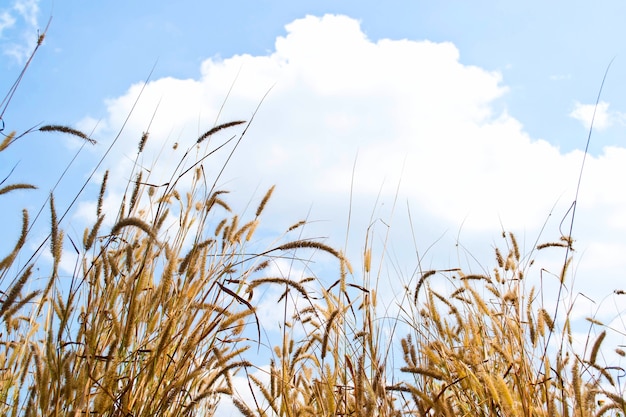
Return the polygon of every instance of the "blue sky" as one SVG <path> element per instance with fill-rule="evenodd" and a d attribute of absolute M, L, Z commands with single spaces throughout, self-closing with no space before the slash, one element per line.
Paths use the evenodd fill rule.
<path fill-rule="evenodd" d="M 78 2 L 23 1 L 22 2 L 38 5 L 37 27 L 31 26 L 9 7 L 5 7 L 16 19 L 15 25 L 1 31 L 4 48 L 21 41 L 25 34 L 32 36 L 52 15 L 53 19 L 46 45 L 41 51 L 22 88 L 35 90 L 30 94 L 23 90 L 21 97 L 38 95 L 43 118 L 80 119 L 82 109 L 102 110 L 102 98 L 122 93 L 130 83 L 143 79 L 158 58 L 155 76 L 197 77 L 201 60 L 215 56 L 227 57 L 240 53 L 263 54 L 273 50 L 276 37 L 284 34 L 284 25 L 307 14 L 320 15 L 327 13 L 345 14 L 361 21 L 363 30 L 371 40 L 385 38 L 442 41 L 451 41 L 460 49 L 461 62 L 503 72 L 504 82 L 512 89 L 506 98 L 506 106 L 533 136 L 542 137 L 569 150 L 581 143 L 578 127 L 568 116 L 576 100 L 589 103 L 593 100 L 605 67 L 613 57 L 618 57 L 611 79 L 619 80 L 619 57 L 623 51 L 621 20 L 626 6 L 616 1 L 593 3 L 581 1 L 528 2 L 511 6 L 491 1 L 461 2 L 392 1 L 388 3 L 336 1 L 302 2 L 268 1 L 258 2 L 236 1 L 221 5 L 206 5 L 201 2 L 170 3 L 136 2 L 110 2 L 88 6 Z M 603 96 L 617 109 L 624 91 L 619 82 L 613 82 Z M 5 54 L 3 58 L 4 74 L 16 74 L 20 66 Z M 75 100 L 81 98 L 81 106 L 59 106 L 60 100 Z M 16 113 L 22 113 L 17 96 L 12 107 Z"/>
<path fill-rule="evenodd" d="M 618 1 L 497 2 L 493 1 L 286 1 L 176 2 L 118 1 L 102 2 L 11 0 L 0 5 L 0 87 L 6 92 L 21 69 L 38 31 L 53 17 L 47 37 L 3 117 L 6 131 L 22 131 L 39 124 L 67 124 L 91 132 L 100 145 L 85 150 L 58 192 L 60 204 L 67 203 L 118 131 L 141 82 L 156 63 L 152 78 L 120 141 L 103 165 L 116 167 L 111 194 L 125 186 L 124 168 L 159 101 L 158 122 L 153 125 L 145 162 L 162 147 L 197 138 L 197 133 L 213 125 L 231 83 L 238 77 L 219 121 L 249 119 L 262 97 L 272 87 L 224 180 L 241 207 L 276 182 L 275 204 L 268 208 L 267 228 L 281 230 L 307 215 L 318 221 L 312 230 L 340 247 L 345 240 L 352 164 L 356 158 L 352 252 L 358 258 L 371 216 L 387 223 L 393 216 L 396 233 L 390 248 L 388 278 L 410 284 L 416 261 L 406 211 L 410 207 L 420 252 L 427 268 L 468 267 L 479 270 L 490 259 L 502 228 L 516 233 L 528 251 L 546 223 L 541 240 L 558 240 L 560 222 L 573 200 L 591 113 L 606 67 L 614 59 L 605 83 L 580 192 L 574 236 L 577 241 L 576 290 L 596 302 L 579 305 L 579 318 L 595 314 L 623 331 L 617 312 L 623 312 L 624 300 L 609 295 L 623 284 L 626 267 L 626 196 L 622 190 L 626 172 L 626 84 L 625 3 Z M 78 147 L 75 141 L 58 136 L 29 135 L 0 157 L 0 177 L 19 159 L 12 180 L 36 181 L 42 190 L 24 195 L 19 204 L 36 210 Z M 94 183 L 71 216 L 67 232 L 80 237 L 98 188 Z M 168 154 L 156 164 L 165 171 L 178 159 Z M 480 265 L 456 246 L 458 236 Z M 562 258 L 544 259 L 555 270 Z"/>

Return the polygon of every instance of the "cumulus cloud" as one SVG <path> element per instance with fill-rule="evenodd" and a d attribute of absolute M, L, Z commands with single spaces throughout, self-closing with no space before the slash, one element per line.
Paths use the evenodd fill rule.
<path fill-rule="evenodd" d="M 415 261 L 411 233 L 426 246 L 447 233 L 446 243 L 454 242 L 459 230 L 469 237 L 482 236 L 482 249 L 501 228 L 520 232 L 528 250 L 547 220 L 552 227 L 550 238 L 557 238 L 559 223 L 572 202 L 583 155 L 581 151 L 563 152 L 545 140 L 530 137 L 516 118 L 500 106 L 509 91 L 500 73 L 462 63 L 460 51 L 451 43 L 420 40 L 369 40 L 354 18 L 330 15 L 299 19 L 286 26 L 286 34 L 276 39 L 275 50 L 263 56 L 239 55 L 224 59 L 210 58 L 202 63 L 200 79 L 163 78 L 147 84 L 109 160 L 117 167 L 108 180 L 113 194 L 124 189 L 142 131 L 151 133 L 140 163 L 151 172 L 151 183 L 165 182 L 186 149 L 192 149 L 196 138 L 216 123 L 251 118 L 263 97 L 267 94 L 241 145 L 220 179 L 220 186 L 236 191 L 232 196 L 245 206 L 252 193 L 262 194 L 274 182 L 278 186 L 267 212 L 266 225 L 284 228 L 308 214 L 320 236 L 330 236 L 333 244 L 344 242 L 350 194 L 357 249 L 361 248 L 368 225 L 375 224 L 384 231 L 394 215 L 399 240 L 389 247 L 402 264 L 402 256 L 412 255 L 398 280 L 408 283 Z M 614 193 L 613 179 L 626 177 L 623 148 L 607 148 L 597 157 L 588 156 L 576 222 L 577 238 L 590 247 L 612 233 L 625 230 L 626 224 L 621 220 L 626 204 L 622 193 Z M 97 133 L 102 144 L 113 138 L 127 117 L 143 85 L 132 85 L 125 95 L 107 101 L 108 112 Z M 595 290 L 610 292 L 615 281 L 615 264 L 598 274 Z M 608 104 L 601 104 L 595 127 L 608 126 Z M 433 267 L 458 266 L 458 257 L 431 259 Z M 207 175 L 218 173 L 222 163 L 209 158 L 205 164 Z M 588 108 L 580 104 L 571 116 L 587 121 Z M 215 137 L 207 150 L 240 129 Z M 404 217 L 408 206 L 412 212 L 413 232 Z M 386 291 L 400 290 L 401 286 L 387 286 Z M 577 273 L 592 272 L 582 265 Z"/>

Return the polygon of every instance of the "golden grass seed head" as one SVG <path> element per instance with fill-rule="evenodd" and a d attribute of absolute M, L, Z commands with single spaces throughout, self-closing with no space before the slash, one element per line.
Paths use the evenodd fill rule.
<path fill-rule="evenodd" d="M 139 143 L 138 149 L 138 153 L 144 152 L 143 151 L 149 135 L 149 132 L 143 132 Z"/>
<path fill-rule="evenodd" d="M 260 215 L 263 211 L 266 205 L 274 191 L 275 187 L 275 185 L 273 185 L 273 186 L 269 188 L 258 207 L 256 211 L 256 217 L 259 217 Z"/>
<path fill-rule="evenodd" d="M 228 128 L 245 123 L 247 123 L 244 121 L 231 121 L 233 122 L 229 122 L 218 125 L 212 128 L 206 132 L 197 139 L 196 144 L 199 144 L 214 134 L 224 129 Z"/>
<path fill-rule="evenodd" d="M 111 230 L 111 235 L 116 235 L 120 233 L 124 228 L 132 226 L 138 228 L 143 231 L 155 242 L 157 242 L 156 234 L 151 226 L 141 219 L 136 217 L 129 217 L 121 220 L 116 223 Z"/>
<path fill-rule="evenodd" d="M 496 259 L 499 267 L 502 268 L 504 267 L 504 259 L 499 249 L 500 248 L 495 248 Z"/>
<path fill-rule="evenodd" d="M 514 290 L 510 290 L 504 295 L 503 300 L 506 302 L 516 305 L 518 304 L 519 298 L 517 292 Z"/>
<path fill-rule="evenodd" d="M 99 216 L 99 217 L 90 232 L 86 227 L 83 239 L 83 243 L 85 251 L 89 251 L 93 244 L 97 235 L 99 229 L 104 219 L 104 215 Z"/>
<path fill-rule="evenodd" d="M 131 195 L 129 209 L 129 213 L 133 211 L 137 203 L 137 199 L 141 188 L 143 173 L 143 171 L 140 171 L 137 175 L 134 183 L 134 187 Z"/>
<path fill-rule="evenodd" d="M 367 248 L 364 253 L 364 268 L 366 273 L 369 273 L 371 268 L 371 248 Z"/>
<path fill-rule="evenodd" d="M 28 233 L 29 221 L 29 217 L 27 209 L 23 209 L 22 214 L 22 229 L 20 235 L 16 244 L 14 248 L 11 253 L 4 258 L 0 263 L 0 271 L 9 268 L 13 262 L 26 241 L 26 237 Z"/>
<path fill-rule="evenodd" d="M 87 135 L 80 131 L 66 126 L 56 125 L 46 125 L 39 128 L 39 131 L 44 132 L 60 132 L 69 134 L 83 139 L 93 145 L 97 143 L 96 141 L 88 137 Z"/>
<path fill-rule="evenodd" d="M 333 248 L 327 245 L 317 241 L 309 240 L 297 240 L 278 246 L 273 250 L 286 250 L 304 248 L 309 248 L 318 249 L 326 252 L 332 255 L 338 259 L 343 259 L 341 254 Z"/>
<path fill-rule="evenodd" d="M 294 224 L 287 229 L 287 232 L 290 232 L 300 227 L 305 225 L 307 222 L 304 220 L 302 220 Z"/>
<path fill-rule="evenodd" d="M 513 248 L 513 254 L 516 260 L 519 261 L 520 259 L 520 253 L 518 244 L 514 234 L 513 233 L 509 233 L 509 237 L 511 241 Z"/>
<path fill-rule="evenodd" d="M 597 356 L 601 345 L 603 341 L 606 336 L 606 330 L 600 333 L 600 334 L 594 343 L 594 344 L 591 351 L 590 356 L 589 362 L 592 364 L 596 364 Z"/>
<path fill-rule="evenodd" d="M 554 322 L 551 317 L 547 310 L 541 308 L 539 312 L 541 317 L 542 317 L 543 321 L 547 326 L 550 331 L 550 332 L 554 331 Z"/>
<path fill-rule="evenodd" d="M 8 289 L 1 305 L 0 306 L 0 318 L 2 318 L 9 309 L 20 295 L 23 288 L 31 274 L 33 269 L 34 264 L 30 264 L 25 270 L 16 282 Z"/>
<path fill-rule="evenodd" d="M 570 265 L 573 258 L 573 257 L 570 256 L 566 261 L 564 266 L 562 267 L 560 275 L 560 283 L 563 284 L 564 284 L 566 276 L 567 270 L 568 270 Z"/>
<path fill-rule="evenodd" d="M 587 317 L 584 319 L 591 323 L 595 325 L 602 326 L 604 326 L 605 325 L 601 322 L 591 317 Z"/>
<path fill-rule="evenodd" d="M 58 227 L 58 223 L 57 216 L 54 204 L 54 195 L 50 194 L 51 225 L 51 250 L 53 257 L 56 262 L 60 261 L 62 249 L 63 233 L 59 231 Z"/>
<path fill-rule="evenodd" d="M 19 183 L 17 184 L 11 184 L 0 188 L 0 195 L 5 194 L 12 191 L 20 189 L 37 189 L 37 187 L 33 185 L 24 183 Z"/>
<path fill-rule="evenodd" d="M 445 375 L 438 370 L 433 368 L 428 368 L 413 366 L 400 367 L 400 370 L 403 372 L 422 375 L 438 380 L 445 380 Z"/>
<path fill-rule="evenodd" d="M 254 233 L 259 224 L 259 222 L 258 220 L 254 220 L 248 224 L 250 224 L 250 225 L 247 230 L 246 236 L 245 239 L 248 243 L 251 240 Z"/>
<path fill-rule="evenodd" d="M 547 242 L 549 243 L 545 243 L 537 245 L 536 249 L 540 250 L 551 247 L 567 247 L 567 244 L 558 242 Z"/>
<path fill-rule="evenodd" d="M 228 220 L 229 219 L 223 218 L 218 224 L 213 235 L 218 236 L 226 224 Z"/>
<path fill-rule="evenodd" d="M 99 218 L 100 214 L 101 216 L 104 197 L 105 192 L 109 173 L 109 170 L 106 170 L 103 177 L 99 194 L 98 198 L 96 214 Z"/>
<path fill-rule="evenodd" d="M 0 152 L 4 151 L 12 142 L 17 132 L 13 131 L 9 133 L 0 144 Z"/>

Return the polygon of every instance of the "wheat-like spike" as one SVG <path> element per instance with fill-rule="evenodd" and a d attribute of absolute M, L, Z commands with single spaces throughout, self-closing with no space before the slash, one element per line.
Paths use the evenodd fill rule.
<path fill-rule="evenodd" d="M 284 250 L 304 248 L 308 248 L 319 249 L 333 255 L 338 259 L 343 259 L 341 254 L 333 248 L 320 242 L 308 240 L 296 240 L 276 247 L 274 250 Z"/>
<path fill-rule="evenodd" d="M 50 193 L 51 226 L 51 250 L 55 263 L 58 263 L 60 261 L 62 249 L 62 233 L 59 233 L 57 216 L 54 203 L 54 195 Z"/>
<path fill-rule="evenodd" d="M 239 223 L 239 217 L 238 215 L 234 215 L 231 221 L 231 224 L 224 230 L 228 230 L 228 232 L 225 236 L 225 240 L 229 241 L 228 242 L 228 243 L 233 244 L 234 242 L 233 238 L 238 227 Z"/>
<path fill-rule="evenodd" d="M 161 228 L 164 222 L 169 214 L 170 210 L 169 208 L 166 208 L 161 214 L 159 218 L 154 222 L 154 228 L 155 232 L 159 231 Z"/>
<path fill-rule="evenodd" d="M 26 283 L 32 272 L 33 264 L 30 264 L 24 271 L 18 280 L 11 287 L 8 291 L 5 298 L 0 306 L 0 317 L 4 316 L 5 312 L 7 312 L 12 305 L 20 294 L 22 289 Z"/>
<path fill-rule="evenodd" d="M 518 244 L 516 239 L 513 233 L 509 232 L 509 237 L 511 241 L 513 248 L 513 254 L 516 260 L 519 261 L 520 259 L 520 253 Z"/>
<path fill-rule="evenodd" d="M 560 283 L 563 284 L 564 284 L 567 271 L 568 270 L 570 265 L 573 258 L 571 257 L 570 257 L 566 260 L 565 264 L 562 268 L 560 275 Z"/>
<path fill-rule="evenodd" d="M 563 243 L 555 242 L 548 242 L 550 243 L 545 243 L 537 245 L 536 249 L 540 250 L 543 249 L 551 247 L 567 247 L 567 244 Z"/>
<path fill-rule="evenodd" d="M 236 408 L 246 417 L 255 417 L 256 415 L 245 403 L 235 397 L 231 397 L 231 399 Z M 262 415 L 265 415 L 264 411 Z"/>
<path fill-rule="evenodd" d="M 12 141 L 17 133 L 14 131 L 11 132 L 10 132 L 0 144 L 0 152 L 4 151 L 12 142 Z"/>
<path fill-rule="evenodd" d="M 623 414 L 619 413 L 619 410 L 623 412 L 625 407 L 618 404 L 614 402 L 608 402 L 600 407 L 596 412 L 594 415 L 596 417 L 600 417 L 606 414 L 610 411 L 616 409 L 614 410 L 618 410 L 618 412 L 613 415 L 619 416 Z"/>
<path fill-rule="evenodd" d="M 253 220 L 255 221 L 250 222 L 250 227 L 249 227 L 245 238 L 246 242 L 249 242 L 254 234 L 259 224 L 258 220 Z"/>
<path fill-rule="evenodd" d="M 33 185 L 24 183 L 19 183 L 17 184 L 13 184 L 0 188 L 0 195 L 5 194 L 11 191 L 19 189 L 37 189 L 37 187 Z"/>
<path fill-rule="evenodd" d="M 211 377 L 207 383 L 207 387 L 212 388 L 215 383 L 222 377 L 228 378 L 229 373 L 233 369 L 240 369 L 253 366 L 249 361 L 243 360 L 244 361 L 235 362 L 228 364 L 218 363 L 219 366 L 222 366 L 222 369 L 217 373 Z M 203 368 L 198 371 L 204 372 Z"/>
<path fill-rule="evenodd" d="M 580 414 L 576 413 L 579 415 L 583 415 L 582 412 L 583 403 L 582 398 L 582 382 L 580 373 L 578 365 L 579 365 L 578 360 L 575 360 L 572 367 L 572 387 L 575 401 L 574 404 L 575 409 L 578 409 Z"/>
<path fill-rule="evenodd" d="M 605 325 L 601 322 L 591 317 L 586 317 L 585 319 L 591 323 L 595 325 L 602 326 L 604 326 Z"/>
<path fill-rule="evenodd" d="M 444 374 L 435 369 L 421 367 L 413 366 L 400 367 L 401 372 L 424 375 L 431 378 L 438 380 L 444 380 L 445 376 Z"/>
<path fill-rule="evenodd" d="M 470 274 L 466 275 L 463 275 L 459 278 L 462 280 L 484 280 L 488 282 L 492 281 L 491 280 L 488 276 L 480 274 Z"/>
<path fill-rule="evenodd" d="M 347 274 L 346 269 L 346 262 L 344 262 L 344 260 L 343 256 L 339 259 L 341 259 L 340 264 L 340 289 L 341 293 L 346 294 L 346 278 Z"/>
<path fill-rule="evenodd" d="M 554 329 L 554 323 L 549 313 L 545 309 L 541 308 L 539 312 L 545 323 L 550 331 L 551 333 Z"/>
<path fill-rule="evenodd" d="M 71 135 L 76 136 L 87 141 L 93 145 L 97 143 L 96 141 L 88 137 L 87 135 L 80 131 L 66 126 L 56 125 L 46 125 L 39 128 L 39 131 L 46 132 L 59 132 L 66 133 Z"/>
<path fill-rule="evenodd" d="M 496 259 L 499 267 L 502 268 L 504 267 L 504 260 L 499 248 L 496 247 L 495 249 Z"/>
<path fill-rule="evenodd" d="M 274 190 L 276 185 L 272 185 L 266 193 L 258 207 L 256 211 L 256 217 L 259 217 L 261 213 L 262 213 Z"/>
<path fill-rule="evenodd" d="M 500 375 L 495 375 L 495 382 L 496 388 L 504 405 L 506 410 L 507 410 L 509 415 L 514 415 L 517 411 L 512 397 L 511 392 L 504 378 Z"/>
<path fill-rule="evenodd" d="M 305 299 L 309 299 L 309 295 L 305 288 L 299 283 L 286 278 L 274 277 L 276 278 L 269 277 L 252 280 L 248 285 L 246 292 L 252 291 L 252 290 L 260 285 L 268 283 L 272 283 L 290 286 L 297 290 Z"/>
<path fill-rule="evenodd" d="M 254 313 L 254 311 L 250 310 L 242 310 L 242 311 L 229 315 L 220 322 L 218 331 L 223 331 L 228 329 L 234 322 L 240 322 L 244 318 Z"/>
<path fill-rule="evenodd" d="M 306 224 L 307 222 L 304 220 L 302 220 L 294 224 L 287 229 L 287 232 L 290 232 Z"/>
<path fill-rule="evenodd" d="M 196 144 L 199 144 L 206 139 L 219 131 L 227 128 L 245 123 L 247 122 L 245 121 L 233 121 L 231 122 L 224 123 L 222 124 L 214 127 L 209 130 L 202 135 L 197 139 Z"/>
<path fill-rule="evenodd" d="M 179 274 L 182 274 L 186 270 L 187 270 L 190 263 L 192 259 L 199 254 L 199 252 L 210 245 L 215 243 L 215 239 L 209 238 L 193 246 L 192 248 L 183 259 L 180 264 L 179 269 Z"/>
<path fill-rule="evenodd" d="M 238 230 L 234 234 L 232 239 L 233 243 L 237 243 L 237 244 L 241 243 L 242 237 L 245 232 L 245 241 L 250 241 L 255 230 L 259 222 L 256 218 L 255 220 L 250 221 L 243 226 Z"/>
<path fill-rule="evenodd" d="M 491 312 L 484 300 L 477 291 L 473 288 L 468 286 L 468 291 L 471 292 L 473 298 L 480 310 L 482 314 L 486 315 L 487 316 L 491 316 Z"/>
<path fill-rule="evenodd" d="M 90 232 L 88 228 L 85 229 L 84 239 L 83 242 L 85 251 L 89 251 L 93 244 L 97 235 L 99 229 L 104 219 L 105 215 L 100 215 Z"/>
<path fill-rule="evenodd" d="M 321 352 L 321 358 L 324 359 L 326 354 L 329 338 L 334 320 L 340 312 L 340 309 L 335 309 L 330 315 L 326 324 L 324 333 L 322 341 Z"/>
<path fill-rule="evenodd" d="M 600 333 L 600 334 L 594 343 L 594 344 L 591 351 L 589 361 L 592 364 L 596 364 L 597 355 L 599 351 L 600 346 L 606 336 L 606 330 Z"/>
<path fill-rule="evenodd" d="M 219 198 L 215 198 L 217 199 L 212 200 L 212 203 L 209 207 L 208 205 L 207 211 L 211 211 L 210 210 L 214 205 L 218 205 L 225 209 L 228 212 L 232 212 L 232 210 L 230 206 L 223 200 Z"/>
<path fill-rule="evenodd" d="M 0 270 L 7 269 L 13 262 L 15 258 L 23 246 L 26 240 L 27 232 L 28 234 L 29 218 L 28 211 L 25 209 L 23 209 L 22 214 L 22 229 L 20 235 L 16 244 L 14 248 L 11 253 L 0 262 Z"/>
<path fill-rule="evenodd" d="M 604 391 L 603 394 L 605 395 L 610 399 L 616 404 L 617 404 L 619 408 L 623 411 L 626 407 L 626 400 L 622 397 L 620 395 L 616 395 L 615 393 Z"/>
<path fill-rule="evenodd" d="M 141 171 L 137 174 L 136 178 L 135 183 L 132 194 L 131 195 L 130 202 L 128 210 L 131 214 L 137 203 L 137 199 L 141 186 L 141 182 L 143 175 L 143 171 Z"/>
<path fill-rule="evenodd" d="M 215 230 L 215 236 L 218 236 L 226 224 L 228 220 L 229 219 L 223 218 L 218 224 Z"/>
<path fill-rule="evenodd" d="M 12 306 L 4 313 L 6 318 L 5 321 L 9 321 L 16 312 L 20 310 L 23 306 L 32 301 L 32 299 L 41 294 L 41 290 L 37 290 L 30 293 Z"/>
<path fill-rule="evenodd" d="M 369 273 L 371 269 L 371 248 L 366 248 L 364 251 L 364 269 L 366 273 Z"/>
<path fill-rule="evenodd" d="M 129 217 L 121 220 L 116 224 L 113 227 L 111 231 L 111 235 L 116 235 L 120 233 L 122 229 L 126 227 L 133 226 L 138 228 L 145 232 L 153 241 L 157 241 L 156 235 L 153 229 L 144 221 L 139 218 L 135 217 Z"/>
<path fill-rule="evenodd" d="M 533 317 L 532 310 L 529 309 L 531 308 L 527 308 L 526 313 L 528 326 L 529 330 L 530 340 L 533 347 L 535 347 L 537 342 L 537 334 Z"/>
<path fill-rule="evenodd" d="M 138 153 L 139 153 L 143 152 L 145 145 L 149 136 L 149 132 L 143 132 L 139 144 L 138 149 Z"/>
<path fill-rule="evenodd" d="M 433 275 L 438 271 L 435 270 L 431 270 L 424 272 L 421 277 L 416 286 L 414 298 L 414 304 L 417 304 L 419 293 L 420 290 L 425 280 L 429 277 Z"/>
<path fill-rule="evenodd" d="M 109 170 L 106 170 L 104 174 L 98 198 L 96 214 L 99 218 L 100 214 L 101 216 L 104 197 L 105 192 L 109 173 Z"/>
<path fill-rule="evenodd" d="M 132 244 L 126 244 L 124 247 L 126 264 L 125 266 L 126 270 L 130 272 L 133 268 L 132 269 L 135 260 L 134 257 L 134 245 Z"/>

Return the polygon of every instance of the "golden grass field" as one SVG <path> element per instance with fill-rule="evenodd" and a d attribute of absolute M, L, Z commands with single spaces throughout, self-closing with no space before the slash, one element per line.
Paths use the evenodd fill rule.
<path fill-rule="evenodd" d="M 244 126 L 235 147 L 246 133 L 246 122 L 234 121 L 214 127 L 197 138 L 165 186 L 150 185 L 148 174 L 137 169 L 116 212 L 105 212 L 102 205 L 107 193 L 107 173 L 102 180 L 93 224 L 85 229 L 81 243 L 66 239 L 53 194 L 45 205 L 51 224 L 45 241 L 33 242 L 31 213 L 23 209 L 21 232 L 13 238 L 12 251 L 0 255 L 0 414 L 10 416 L 215 416 L 220 402 L 232 402 L 243 416 L 626 416 L 624 389 L 619 379 L 624 369 L 603 365 L 601 351 L 609 349 L 624 357 L 624 351 L 602 343 L 610 329 L 590 318 L 597 331 L 584 352 L 575 351 L 569 319 L 570 305 L 560 303 L 556 310 L 544 303 L 542 288 L 529 285 L 527 277 L 542 270 L 532 261 L 538 252 L 551 251 L 564 259 L 560 270 L 552 271 L 562 289 L 567 287 L 573 250 L 571 236 L 559 236 L 532 249 L 531 253 L 521 253 L 514 234 L 504 233 L 488 273 L 477 275 L 457 269 L 419 271 L 419 281 L 406 289 L 398 316 L 380 321 L 372 259 L 378 256 L 366 240 L 362 259 L 347 259 L 343 252 L 303 234 L 307 222 L 295 220 L 274 245 L 260 250 L 253 244 L 256 230 L 271 206 L 272 186 L 258 202 L 252 216 L 238 215 L 228 203 L 228 190 L 216 188 L 216 178 L 206 178 L 201 160 L 189 159 L 216 132 Z M 284 310 L 282 337 L 269 346 L 261 342 L 264 331 L 256 313 L 260 294 L 265 287 L 279 288 L 278 307 Z M 329 286 L 313 273 L 307 277 L 271 274 L 272 264 L 280 258 L 306 267 L 319 258 L 336 266 Z M 37 183 L 12 183 L 9 176 L 0 186 L 0 200 L 26 195 Z M 88 135 L 67 126 L 47 125 L 37 130 L 92 140 Z M 65 249 L 77 253 L 79 261 L 70 275 L 60 268 Z M 0 152 L 11 154 L 13 144 L 25 134 L 4 132 Z M 238 395 L 235 376 L 255 393 L 251 402 Z M 429 284 L 435 278 L 446 281 L 451 291 L 443 293 Z M 389 339 L 395 328 L 384 327 L 395 320 L 408 333 Z M 33 244 L 50 253 L 50 261 L 33 255 Z M 138 140 L 137 159 L 149 137 L 148 133 Z M 259 352 L 268 358 L 269 366 L 258 364 Z M 103 227 L 107 217 L 113 227 Z M 183 179 L 192 186 L 181 187 Z"/>

